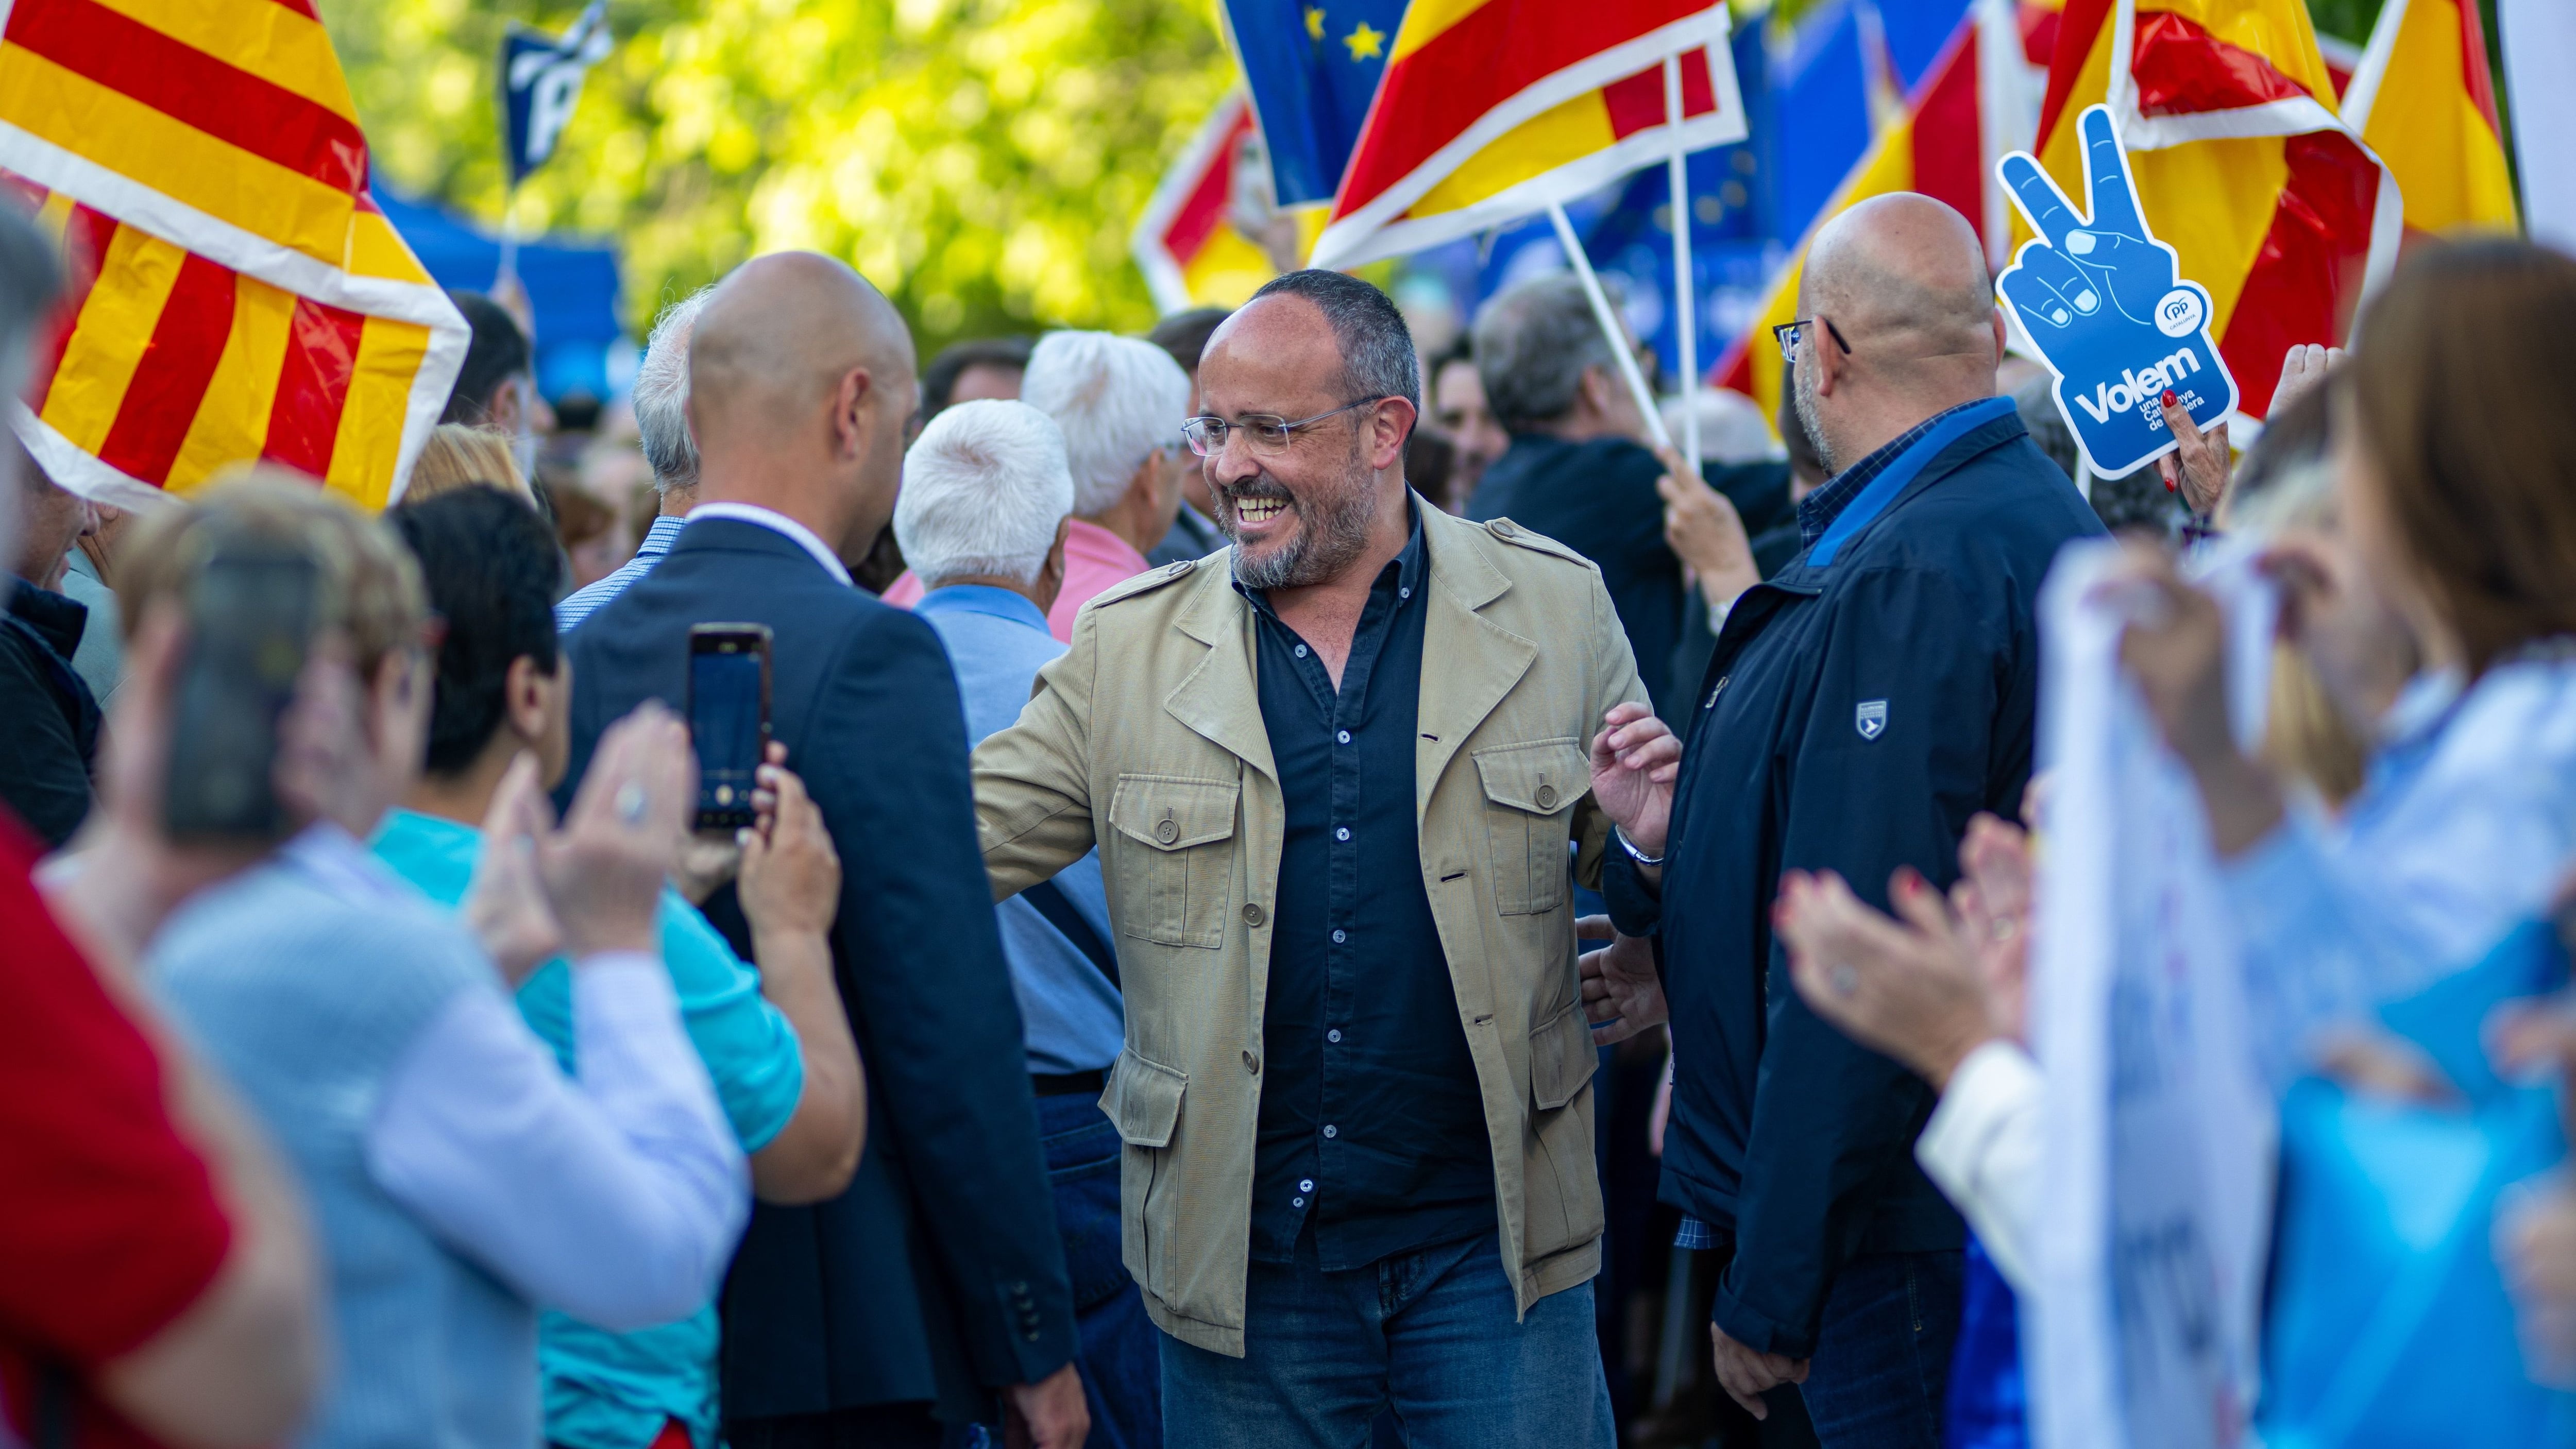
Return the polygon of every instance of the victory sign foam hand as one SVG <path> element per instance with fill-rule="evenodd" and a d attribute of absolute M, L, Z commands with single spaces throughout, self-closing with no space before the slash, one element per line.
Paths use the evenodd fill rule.
<path fill-rule="evenodd" d="M 2036 233 L 1997 281 L 1999 292 L 2057 377 L 2055 395 L 2094 474 L 2116 478 L 2176 447 L 2161 413 L 2160 396 L 2169 389 L 2204 429 L 2234 408 L 2238 393 L 2208 329 L 2212 306 L 2204 288 L 2178 277 L 2177 254 L 2149 232 L 2107 107 L 2096 105 L 2080 116 L 2091 215 L 2083 217 L 2028 153 L 2012 153 L 1998 163 L 1998 175 Z"/>

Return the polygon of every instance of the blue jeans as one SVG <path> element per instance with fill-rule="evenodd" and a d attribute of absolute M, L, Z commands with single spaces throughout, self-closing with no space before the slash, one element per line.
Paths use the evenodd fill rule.
<path fill-rule="evenodd" d="M 1140 1291 L 1122 1263 L 1120 1207 L 1120 1137 L 1089 1095 L 1040 1096 L 1035 1104 L 1076 1311 L 1079 1343 L 1077 1362 L 1092 1420 L 1086 1449 L 1160 1449 L 1164 1441 L 1157 1333 L 1146 1314 Z"/>
<path fill-rule="evenodd" d="M 1163 1398 L 1168 1438 L 1179 1449 L 1360 1449 L 1382 1409 L 1391 1409 L 1406 1444 L 1431 1449 L 1611 1449 L 1615 1434 L 1594 1325 L 1592 1287 L 1588 1282 L 1541 1299 L 1520 1319 L 1494 1234 L 1488 1233 L 1340 1272 L 1323 1271 L 1310 1233 L 1300 1237 L 1294 1263 L 1248 1265 L 1245 1358 L 1237 1359 L 1162 1338 Z"/>
<path fill-rule="evenodd" d="M 1941 1449 L 1943 1401 L 1961 1317 L 1964 1256 L 1962 1252 L 1870 1253 L 1852 1259 L 1838 1274 L 1826 1302 L 1820 1334 L 1802 1395 L 1821 1443 L 1832 1449 Z"/>

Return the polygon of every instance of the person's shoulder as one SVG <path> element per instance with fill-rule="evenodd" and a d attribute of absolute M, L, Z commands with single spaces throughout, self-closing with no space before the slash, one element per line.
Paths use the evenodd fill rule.
<path fill-rule="evenodd" d="M 1536 565 L 1542 570 L 1551 570 L 1558 564 L 1567 564 L 1584 571 L 1598 571 L 1593 561 L 1577 550 L 1553 537 L 1523 525 L 1508 517 L 1500 517 L 1478 524 L 1465 525 L 1465 534 L 1472 539 L 1478 535 L 1508 548 L 1493 550 L 1489 557 L 1508 573 L 1533 562 L 1520 554 L 1533 554 L 1556 563 Z"/>
<path fill-rule="evenodd" d="M 1201 560 L 1186 559 L 1149 569 L 1104 588 L 1083 606 L 1089 610 L 1102 610 L 1155 594 L 1219 562 L 1220 554 Z"/>

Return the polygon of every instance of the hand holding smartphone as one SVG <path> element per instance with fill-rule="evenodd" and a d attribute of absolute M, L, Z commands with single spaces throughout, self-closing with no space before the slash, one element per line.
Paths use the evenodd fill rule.
<path fill-rule="evenodd" d="M 753 794 L 770 737 L 772 631 L 765 624 L 711 623 L 694 626 L 690 631 L 687 715 L 691 741 L 699 765 L 699 793 L 693 824 L 695 829 L 737 829 L 755 822 Z"/>

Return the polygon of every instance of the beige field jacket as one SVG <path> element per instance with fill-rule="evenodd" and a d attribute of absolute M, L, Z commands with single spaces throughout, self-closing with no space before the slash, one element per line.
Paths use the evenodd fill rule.
<path fill-rule="evenodd" d="M 1125 1044 L 1100 1103 L 1122 1136 L 1123 1255 L 1158 1326 L 1186 1342 L 1235 1357 L 1244 1354 L 1246 1265 L 1271 929 L 1285 812 L 1256 692 L 1254 610 L 1231 585 L 1228 554 L 1161 567 L 1106 592 L 1080 612 L 1069 653 L 1044 668 L 1021 719 L 974 752 L 972 777 L 984 855 L 999 899 L 1050 876 L 1098 844 L 1125 996 Z M 1595 1275 L 1604 1217 L 1595 1167 L 1590 1081 L 1597 1061 L 1579 999 L 1567 858 L 1582 881 L 1597 882 L 1610 825 L 1589 794 L 1588 744 L 1610 706 L 1647 697 L 1597 568 L 1568 548 L 1505 521 L 1474 525 L 1420 504 L 1429 574 L 1415 769 L 1422 872 L 1479 1082 L 1495 1173 L 1503 1262 L 1518 1265 L 1519 1308 Z"/>

